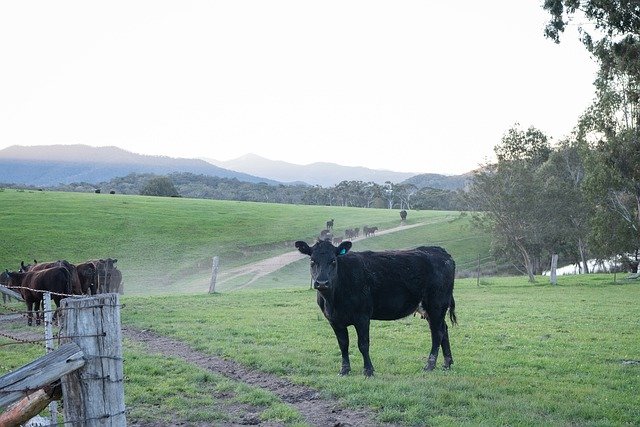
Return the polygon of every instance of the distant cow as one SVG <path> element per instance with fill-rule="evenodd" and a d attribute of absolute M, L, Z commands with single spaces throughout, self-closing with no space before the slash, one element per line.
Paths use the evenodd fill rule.
<path fill-rule="evenodd" d="M 43 292 L 50 291 L 57 308 L 59 308 L 61 299 L 66 295 L 71 294 L 71 275 L 68 269 L 63 266 L 56 266 L 48 268 L 31 270 L 26 272 L 10 272 L 6 271 L 9 277 L 9 288 L 19 288 L 21 294 L 27 306 L 27 323 L 30 327 L 33 323 L 33 313 L 35 310 L 36 316 L 36 325 L 40 325 L 41 321 L 40 306 L 43 299 Z"/>
<path fill-rule="evenodd" d="M 365 237 L 374 236 L 376 231 L 378 231 L 378 227 L 374 226 L 374 227 L 363 226 L 363 230 Z"/>
<path fill-rule="evenodd" d="M 400 211 L 401 222 L 402 221 L 406 221 L 407 215 L 407 211 L 403 209 L 403 210 Z"/>
<path fill-rule="evenodd" d="M 326 228 L 329 230 L 333 230 L 334 223 L 334 219 L 332 219 L 326 222 Z"/>
<path fill-rule="evenodd" d="M 369 354 L 369 332 L 370 320 L 395 320 L 411 315 L 420 307 L 425 311 L 430 326 L 432 346 L 425 370 L 434 370 L 440 346 L 444 355 L 444 367 L 449 368 L 453 362 L 445 317 L 448 309 L 451 322 L 456 324 L 455 305 L 453 294 L 455 264 L 450 255 L 441 247 L 420 247 L 415 250 L 375 252 L 349 252 L 352 246 L 351 241 L 345 241 L 337 247 L 326 241 L 318 241 L 311 248 L 305 241 L 298 241 L 294 244 L 300 252 L 310 256 L 313 287 L 317 290 L 317 303 L 334 330 L 342 356 L 341 376 L 350 373 L 348 326 L 353 325 L 357 331 L 359 349 L 364 361 L 364 375 L 371 376 L 375 372 Z"/>

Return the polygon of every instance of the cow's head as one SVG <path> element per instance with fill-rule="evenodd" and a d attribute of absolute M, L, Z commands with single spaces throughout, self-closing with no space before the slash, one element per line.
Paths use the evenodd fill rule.
<path fill-rule="evenodd" d="M 311 247 L 304 241 L 297 241 L 295 244 L 296 248 L 302 253 L 310 256 L 310 270 L 314 288 L 320 291 L 324 291 L 329 289 L 336 283 L 337 277 L 337 259 L 348 252 L 353 244 L 349 241 L 345 241 L 336 247 L 329 241 L 318 241 L 315 245 Z"/>
<path fill-rule="evenodd" d="M 12 272 L 7 269 L 5 269 L 5 273 L 7 278 L 8 278 L 7 287 L 11 288 L 14 287 L 21 287 L 23 283 L 23 280 L 26 275 L 26 273 L 22 272 Z"/>

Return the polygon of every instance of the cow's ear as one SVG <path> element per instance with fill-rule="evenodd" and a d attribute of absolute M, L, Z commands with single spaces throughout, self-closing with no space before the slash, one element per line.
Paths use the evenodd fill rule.
<path fill-rule="evenodd" d="M 308 255 L 310 256 L 312 251 L 308 244 L 306 242 L 302 241 L 296 241 L 295 243 L 295 247 L 303 254 Z"/>
<path fill-rule="evenodd" d="M 350 241 L 343 241 L 337 248 L 337 252 L 336 250 L 337 255 L 343 255 L 347 253 L 351 248 L 352 246 L 352 242 Z"/>

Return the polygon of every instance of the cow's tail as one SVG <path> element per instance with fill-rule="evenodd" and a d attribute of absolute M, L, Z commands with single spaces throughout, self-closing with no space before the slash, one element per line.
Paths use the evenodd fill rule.
<path fill-rule="evenodd" d="M 451 321 L 453 325 L 456 325 L 457 323 L 457 318 L 455 312 L 455 301 L 453 295 L 451 297 L 449 308 L 449 316 Z"/>
<path fill-rule="evenodd" d="M 60 270 L 63 272 L 65 284 L 65 289 L 64 293 L 68 294 L 66 295 L 70 295 L 73 293 L 72 284 L 72 276 L 70 270 L 65 267 L 64 267 Z"/>

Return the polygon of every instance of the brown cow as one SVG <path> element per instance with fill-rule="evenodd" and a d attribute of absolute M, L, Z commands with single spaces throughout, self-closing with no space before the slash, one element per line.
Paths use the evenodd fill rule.
<path fill-rule="evenodd" d="M 89 261 L 75 265 L 80 282 L 81 289 L 83 294 L 91 295 L 95 295 L 97 292 L 96 286 L 97 282 L 97 269 L 95 263 Z"/>
<path fill-rule="evenodd" d="M 57 266 L 62 266 L 68 269 L 71 276 L 71 293 L 77 295 L 81 295 L 85 293 L 82 287 L 81 283 L 76 266 L 72 264 L 65 260 L 61 260 L 49 262 L 45 262 L 39 263 L 34 259 L 34 265 L 31 265 L 26 271 L 36 271 Z"/>
<path fill-rule="evenodd" d="M 30 327 L 33 323 L 33 314 L 34 310 L 36 314 L 36 325 L 40 325 L 41 321 L 40 305 L 43 299 L 43 294 L 46 290 L 52 293 L 52 298 L 56 305 L 56 315 L 62 298 L 71 293 L 71 274 L 66 267 L 58 265 L 50 268 L 38 269 L 32 269 L 27 272 L 6 272 L 9 277 L 9 288 L 18 288 L 27 306 L 27 323 Z"/>

